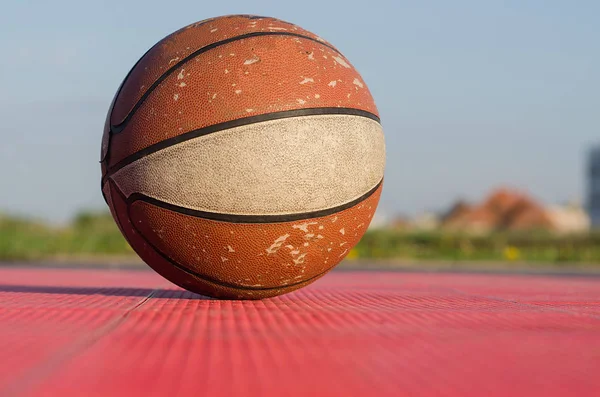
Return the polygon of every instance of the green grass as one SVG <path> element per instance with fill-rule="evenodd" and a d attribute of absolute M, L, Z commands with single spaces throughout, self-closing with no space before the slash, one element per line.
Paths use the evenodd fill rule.
<path fill-rule="evenodd" d="M 359 244 L 351 251 L 349 258 L 472 261 L 507 261 L 553 263 L 596 263 L 600 265 L 600 233 L 593 233 L 559 237 L 544 232 L 520 234 L 497 234 L 478 236 L 432 232 L 412 233 L 388 230 L 373 230 L 367 232 Z M 83 212 L 76 216 L 69 226 L 63 227 L 54 227 L 27 219 L 0 215 L 0 260 L 36 260 L 60 257 L 105 256 L 116 256 L 135 255 L 119 231 L 109 213 L 105 212 Z"/>
<path fill-rule="evenodd" d="M 87 213 L 79 214 L 68 227 L 53 227 L 37 222 L 22 218 L 0 216 L 0 260 L 34 260 L 67 255 L 125 255 L 133 252 L 117 228 L 110 214 L 104 213 Z"/>
<path fill-rule="evenodd" d="M 482 260 L 539 262 L 550 263 L 600 263 L 600 233 L 590 233 L 566 236 L 558 236 L 540 232 L 534 233 L 502 234 L 494 234 L 477 236 L 445 233 L 440 232 L 414 233 L 398 232 L 387 230 L 369 231 L 355 249 L 355 257 L 362 258 L 372 258 L 471 261 Z"/>

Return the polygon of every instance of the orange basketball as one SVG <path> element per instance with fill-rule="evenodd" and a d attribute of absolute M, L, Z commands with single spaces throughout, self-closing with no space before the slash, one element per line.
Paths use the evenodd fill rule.
<path fill-rule="evenodd" d="M 188 26 L 162 39 L 139 60 L 125 78 L 110 107 L 104 131 L 101 154 L 103 195 L 119 228 L 138 255 L 159 274 L 185 289 L 214 297 L 256 299 L 283 294 L 310 284 L 337 265 L 360 239 L 370 223 L 380 197 L 385 163 L 385 143 L 376 106 L 367 86 L 352 64 L 329 42 L 295 25 L 273 18 L 239 15 L 209 19 Z"/>

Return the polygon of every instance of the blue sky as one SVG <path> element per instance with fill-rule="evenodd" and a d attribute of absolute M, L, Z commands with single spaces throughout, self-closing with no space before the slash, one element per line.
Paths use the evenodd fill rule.
<path fill-rule="evenodd" d="M 273 16 L 293 22 L 331 41 L 355 64 L 369 86 L 380 110 L 386 134 L 388 157 L 385 188 L 381 206 L 385 213 L 413 214 L 447 207 L 455 198 L 480 199 L 491 187 L 506 185 L 524 189 L 548 204 L 583 197 L 585 154 L 590 144 L 599 141 L 600 77 L 600 2 L 594 1 L 405 1 L 226 1 L 43 1 L 7 0 L 0 15 L 0 119 L 0 210 L 28 214 L 54 221 L 65 221 L 79 208 L 104 208 L 99 188 L 99 148 L 105 114 L 115 91 L 132 64 L 156 41 L 188 23 L 219 15 L 245 13 Z"/>

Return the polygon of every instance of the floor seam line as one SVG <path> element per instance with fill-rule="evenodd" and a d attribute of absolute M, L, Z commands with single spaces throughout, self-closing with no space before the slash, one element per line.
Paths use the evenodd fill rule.
<path fill-rule="evenodd" d="M 0 395 L 18 395 L 33 390 L 54 373 L 75 357 L 88 349 L 123 324 L 130 314 L 145 304 L 161 290 L 160 288 L 155 288 L 147 295 L 130 307 L 121 315 L 107 324 L 67 345 L 65 349 L 52 355 L 40 365 L 36 366 L 0 391 Z"/>

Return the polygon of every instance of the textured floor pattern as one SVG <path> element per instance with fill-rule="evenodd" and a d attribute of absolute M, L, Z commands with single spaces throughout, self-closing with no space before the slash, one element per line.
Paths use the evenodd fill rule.
<path fill-rule="evenodd" d="M 417 396 L 600 396 L 600 278 L 371 272 L 335 272 L 300 292 L 264 301 L 219 301 L 206 299 L 178 289 L 150 271 L 134 271 L 0 268 L 0 396 L 26 395 L 61 396 Z"/>

